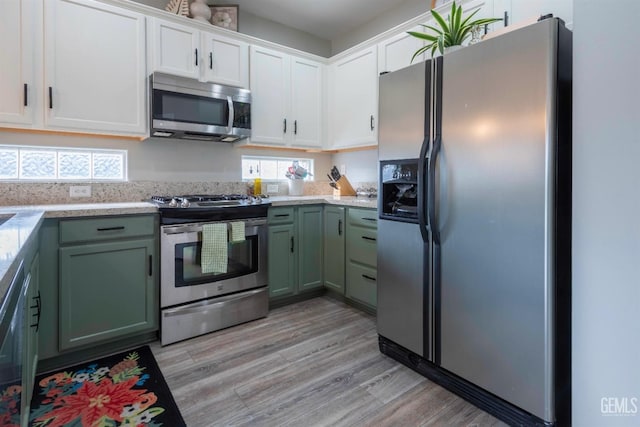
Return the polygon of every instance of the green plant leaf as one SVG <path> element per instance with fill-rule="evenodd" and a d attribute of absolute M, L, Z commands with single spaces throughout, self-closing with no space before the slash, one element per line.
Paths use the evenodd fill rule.
<path fill-rule="evenodd" d="M 431 41 L 435 41 L 437 40 L 437 36 L 428 35 L 428 34 L 410 31 L 406 33 L 417 38 L 426 40 Z"/>
<path fill-rule="evenodd" d="M 413 63 L 414 59 L 429 49 L 431 47 L 428 45 L 426 45 L 417 50 L 413 55 L 410 63 Z"/>
<path fill-rule="evenodd" d="M 449 32 L 449 28 L 447 24 L 443 18 L 439 13 L 432 9 L 431 12 L 433 16 L 436 21 L 442 28 L 441 32 L 447 33 Z"/>

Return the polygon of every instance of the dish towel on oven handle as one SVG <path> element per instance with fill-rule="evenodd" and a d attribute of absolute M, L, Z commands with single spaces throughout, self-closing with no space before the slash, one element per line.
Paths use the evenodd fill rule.
<path fill-rule="evenodd" d="M 242 221 L 230 222 L 231 231 L 230 236 L 230 243 L 237 243 L 245 241 L 245 223 Z"/>
<path fill-rule="evenodd" d="M 215 223 L 211 224 L 202 224 L 202 231 L 201 269 L 203 273 L 227 273 L 227 267 L 228 247 L 227 242 L 228 238 L 227 227 L 227 223 Z"/>

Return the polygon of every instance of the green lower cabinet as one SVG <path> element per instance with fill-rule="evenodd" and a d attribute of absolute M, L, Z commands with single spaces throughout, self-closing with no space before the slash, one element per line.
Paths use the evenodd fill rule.
<path fill-rule="evenodd" d="M 277 298 L 295 295 L 323 287 L 323 207 L 318 205 L 300 207 L 277 207 L 269 209 L 269 237 L 268 248 L 269 270 L 269 292 L 270 298 Z"/>
<path fill-rule="evenodd" d="M 329 289 L 343 295 L 345 290 L 345 207 L 325 206 L 324 211 L 324 277 L 324 286 Z"/>
<path fill-rule="evenodd" d="M 295 247 L 295 225 L 292 223 L 285 225 L 270 225 L 268 236 L 268 260 L 269 296 L 273 298 L 294 295 L 296 290 L 295 281 L 295 268 L 296 264 Z"/>
<path fill-rule="evenodd" d="M 59 248 L 60 278 L 59 288 L 60 296 L 59 319 L 59 350 L 67 350 L 124 336 L 157 329 L 157 303 L 154 264 L 156 241 L 152 238 L 147 239 L 131 240 L 84 244 Z"/>
<path fill-rule="evenodd" d="M 323 272 L 323 206 L 311 206 L 309 207 L 300 207 L 297 212 L 298 232 L 298 292 L 320 288 L 324 285 L 323 284 L 322 276 Z"/>
<path fill-rule="evenodd" d="M 42 307 L 39 289 L 39 256 L 37 252 L 29 268 L 28 283 L 25 328 L 25 341 L 24 349 L 25 353 L 23 369 L 23 398 L 25 407 L 23 411 L 24 418 L 23 425 L 28 425 L 28 417 L 30 406 L 31 398 L 33 394 L 35 377 L 37 369 L 38 359 L 38 337 Z"/>
<path fill-rule="evenodd" d="M 372 308 L 376 307 L 377 301 L 377 211 L 368 209 L 349 208 L 347 218 L 346 257 L 347 261 L 346 268 L 346 297 L 364 304 Z"/>

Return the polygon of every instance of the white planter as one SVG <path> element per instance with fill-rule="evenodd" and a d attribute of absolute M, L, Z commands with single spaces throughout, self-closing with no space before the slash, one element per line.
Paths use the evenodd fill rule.
<path fill-rule="evenodd" d="M 301 179 L 290 179 L 288 180 L 289 186 L 289 195 L 292 196 L 302 196 L 304 191 L 304 181 Z"/>

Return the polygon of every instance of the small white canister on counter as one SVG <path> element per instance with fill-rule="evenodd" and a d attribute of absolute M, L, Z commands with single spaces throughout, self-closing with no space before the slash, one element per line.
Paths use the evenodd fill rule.
<path fill-rule="evenodd" d="M 302 196 L 304 192 L 304 180 L 302 179 L 290 179 L 288 180 L 289 188 L 289 195 L 292 196 Z"/>

